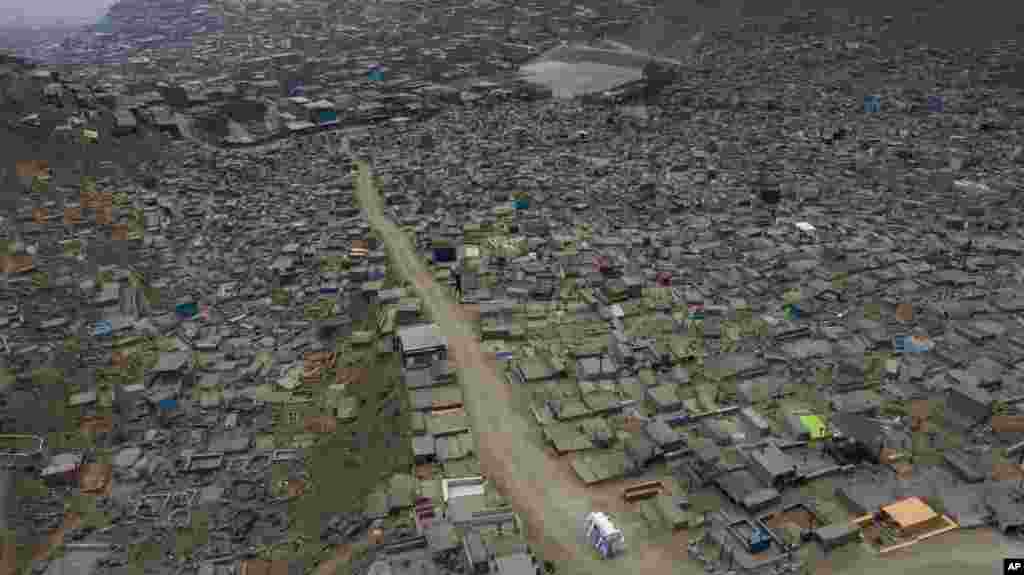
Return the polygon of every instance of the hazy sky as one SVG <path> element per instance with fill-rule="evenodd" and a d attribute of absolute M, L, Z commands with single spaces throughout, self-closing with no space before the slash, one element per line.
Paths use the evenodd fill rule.
<path fill-rule="evenodd" d="M 99 18 L 115 0 L 0 0 L 0 25 L 21 24 L 29 26 L 38 25 L 50 25 L 58 23 L 62 20 L 69 24 L 75 24 L 91 22 Z"/>

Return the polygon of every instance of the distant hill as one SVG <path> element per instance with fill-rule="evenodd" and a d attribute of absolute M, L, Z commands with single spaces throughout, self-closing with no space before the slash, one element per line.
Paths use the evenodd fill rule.
<path fill-rule="evenodd" d="M 80 29 L 81 25 L 71 25 L 35 27 L 0 25 L 0 50 L 8 50 L 13 51 L 25 57 L 30 57 L 35 48 L 45 44 L 57 42 Z"/>
<path fill-rule="evenodd" d="M 688 41 L 699 32 L 704 32 L 707 39 L 714 30 L 727 31 L 733 35 L 748 38 L 780 32 L 804 32 L 818 34 L 837 34 L 850 29 L 849 24 L 858 22 L 881 26 L 886 15 L 893 18 L 881 35 L 881 48 L 897 49 L 908 44 L 925 43 L 935 48 L 951 50 L 966 49 L 981 50 L 994 44 L 1022 40 L 1024 27 L 1024 10 L 1014 10 L 1004 0 L 860 0 L 856 2 L 829 0 L 661 0 L 646 22 L 633 27 L 620 39 L 638 48 L 674 57 L 686 55 Z M 1015 49 L 1015 69 L 1006 74 L 1005 83 L 1024 89 L 1024 55 L 1019 44 Z M 818 12 L 816 17 L 798 25 L 788 22 L 789 18 L 811 10 Z M 747 31 L 739 30 L 746 20 L 749 24 Z"/>
<path fill-rule="evenodd" d="M 0 49 L 13 49 L 23 56 L 46 62 L 85 63 L 122 61 L 134 48 L 188 45 L 194 35 L 219 30 L 222 26 L 221 20 L 207 0 L 121 0 L 111 4 L 105 13 L 74 25 L 38 27 L 11 26 L 8 31 L 0 24 Z M 98 32 L 105 36 L 93 36 Z"/>

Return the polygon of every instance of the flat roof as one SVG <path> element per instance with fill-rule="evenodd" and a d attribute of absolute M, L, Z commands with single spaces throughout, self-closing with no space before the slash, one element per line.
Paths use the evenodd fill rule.
<path fill-rule="evenodd" d="M 750 454 L 751 458 L 767 472 L 774 476 L 781 476 L 785 474 L 795 472 L 796 467 L 792 460 L 774 444 L 768 444 L 760 448 L 753 450 Z"/>
<path fill-rule="evenodd" d="M 495 559 L 496 566 L 499 573 L 511 575 L 529 575 L 537 572 L 539 570 L 534 565 L 530 556 L 525 553 L 517 553 L 515 554 L 502 556 Z"/>
<path fill-rule="evenodd" d="M 397 334 L 404 353 L 410 353 L 418 351 L 425 351 L 445 347 L 447 346 L 447 341 L 435 324 L 424 324 L 420 325 L 410 326 L 399 329 Z"/>
<path fill-rule="evenodd" d="M 898 524 L 901 529 L 912 527 L 935 518 L 938 516 L 924 501 L 917 497 L 910 497 L 884 507 L 881 509 L 885 514 Z"/>

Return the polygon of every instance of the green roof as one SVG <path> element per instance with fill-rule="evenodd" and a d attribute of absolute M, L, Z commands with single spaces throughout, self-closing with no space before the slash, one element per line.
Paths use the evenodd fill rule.
<path fill-rule="evenodd" d="M 827 426 L 823 420 L 817 415 L 800 415 L 800 421 L 810 434 L 811 439 L 821 439 L 826 437 L 829 435 Z"/>

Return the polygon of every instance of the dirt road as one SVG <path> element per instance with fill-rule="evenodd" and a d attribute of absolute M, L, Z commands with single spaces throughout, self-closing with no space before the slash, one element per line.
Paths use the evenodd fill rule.
<path fill-rule="evenodd" d="M 381 200 L 371 183 L 368 166 L 360 163 L 357 196 L 373 227 L 379 232 L 399 273 L 411 282 L 434 321 L 447 338 L 450 352 L 457 366 L 464 391 L 464 401 L 477 437 L 477 449 L 483 473 L 495 483 L 526 522 L 529 538 L 541 551 L 544 558 L 555 561 L 561 573 L 577 573 L 595 575 L 629 572 L 672 573 L 676 571 L 671 558 L 660 550 L 651 548 L 633 549 L 622 557 L 608 561 L 600 560 L 593 549 L 585 546 L 580 536 L 580 520 L 591 508 L 591 502 L 585 487 L 580 483 L 552 480 L 564 475 L 539 447 L 523 439 L 530 433 L 529 422 L 511 409 L 510 391 L 481 348 L 471 325 L 465 322 L 448 296 L 432 277 L 400 229 L 383 214 Z"/>
<path fill-rule="evenodd" d="M 841 549 L 827 560 L 816 564 L 813 572 L 817 575 L 956 575 L 964 574 L 983 575 L 1002 573 L 1002 557 L 1024 557 L 1024 546 L 1021 542 L 1008 540 L 991 529 L 970 529 L 953 531 L 925 541 L 911 547 L 882 556 L 874 556 L 862 553 L 853 559 Z"/>
<path fill-rule="evenodd" d="M 596 575 L 630 573 L 703 574 L 699 564 L 685 560 L 685 550 L 631 541 L 625 556 L 602 562 L 580 537 L 579 521 L 591 509 L 612 506 L 597 490 L 589 490 L 567 472 L 565 464 L 546 455 L 540 446 L 526 439 L 530 433 L 530 423 L 512 409 L 511 391 L 481 348 L 470 323 L 437 283 L 399 228 L 382 213 L 382 201 L 370 183 L 369 167 L 361 163 L 356 194 L 373 227 L 379 232 L 401 276 L 411 281 L 431 316 L 447 338 L 464 390 L 464 401 L 477 436 L 477 449 L 483 471 L 501 490 L 526 523 L 530 541 L 546 559 L 555 561 L 560 573 Z M 863 556 L 844 558 L 842 554 L 818 559 L 814 571 L 823 575 L 857 573 L 880 575 L 891 573 L 987 573 L 1004 556 L 1024 556 L 1024 550 L 1006 542 L 989 530 L 973 530 L 947 534 L 886 558 Z"/>

